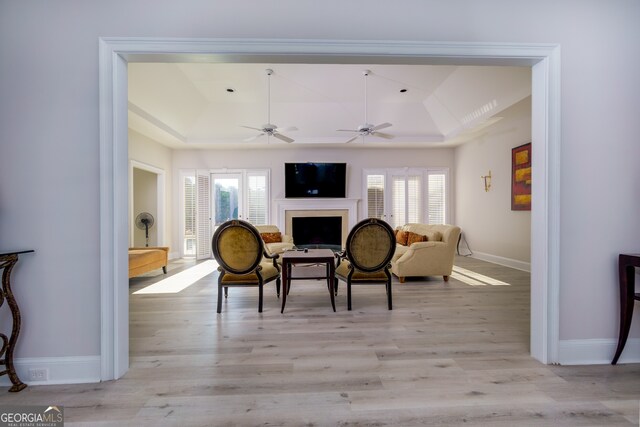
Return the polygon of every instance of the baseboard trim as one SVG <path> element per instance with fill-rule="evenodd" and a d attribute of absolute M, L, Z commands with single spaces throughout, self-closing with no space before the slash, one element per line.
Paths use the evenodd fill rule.
<path fill-rule="evenodd" d="M 526 262 L 521 261 L 507 258 L 485 253 L 479 252 L 475 252 L 469 257 L 473 258 L 516 269 L 528 272 L 531 272 L 531 264 Z"/>
<path fill-rule="evenodd" d="M 180 253 L 178 252 L 170 252 L 167 259 L 172 260 L 180 258 Z"/>
<path fill-rule="evenodd" d="M 99 356 L 81 356 L 77 357 L 30 358 L 14 359 L 14 363 L 19 379 L 29 385 L 79 384 L 80 383 L 96 383 L 101 381 L 101 361 Z M 48 375 L 46 379 L 36 381 L 30 379 L 30 369 L 47 369 Z M 0 377 L 0 386 L 9 386 L 11 383 L 7 375 Z"/>
<path fill-rule="evenodd" d="M 617 348 L 617 339 L 587 339 L 585 340 L 561 340 L 559 343 L 559 349 L 558 360 L 561 365 L 579 365 L 602 364 L 610 364 Z M 640 338 L 636 338 L 628 340 L 618 362 L 620 364 L 640 362 Z"/>

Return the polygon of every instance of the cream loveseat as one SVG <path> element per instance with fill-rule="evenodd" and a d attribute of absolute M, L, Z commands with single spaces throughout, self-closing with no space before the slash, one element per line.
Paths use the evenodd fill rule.
<path fill-rule="evenodd" d="M 432 225 L 413 223 L 396 228 L 396 239 L 400 243 L 409 232 L 415 234 L 408 236 L 415 239 L 421 236 L 426 236 L 426 241 L 418 241 L 407 246 L 397 243 L 396 251 L 392 260 L 392 273 L 398 277 L 401 283 L 404 283 L 406 277 L 441 276 L 447 281 L 452 271 L 457 242 L 460 234 L 460 228 L 452 225 Z M 403 231 L 403 235 L 397 231 Z"/>
<path fill-rule="evenodd" d="M 257 225 L 255 227 L 258 231 L 263 239 L 266 252 L 271 255 L 280 254 L 287 250 L 293 249 L 294 245 L 292 236 L 282 234 L 277 226 L 273 225 Z"/>

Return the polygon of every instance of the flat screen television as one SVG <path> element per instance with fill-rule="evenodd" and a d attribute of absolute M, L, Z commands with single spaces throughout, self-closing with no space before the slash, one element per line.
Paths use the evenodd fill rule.
<path fill-rule="evenodd" d="M 319 163 L 309 162 L 307 163 L 285 163 L 285 198 L 346 198 L 346 163 Z"/>

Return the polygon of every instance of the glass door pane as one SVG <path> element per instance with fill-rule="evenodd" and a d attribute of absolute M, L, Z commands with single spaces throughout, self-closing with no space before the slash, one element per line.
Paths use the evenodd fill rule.
<path fill-rule="evenodd" d="M 231 219 L 242 219 L 240 212 L 242 212 L 242 204 L 241 184 L 242 176 L 237 172 L 232 174 L 212 174 L 212 200 L 213 222 L 214 228 Z"/>

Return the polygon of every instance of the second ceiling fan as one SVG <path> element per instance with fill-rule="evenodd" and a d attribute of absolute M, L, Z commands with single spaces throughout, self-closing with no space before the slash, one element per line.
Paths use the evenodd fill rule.
<path fill-rule="evenodd" d="M 285 131 L 295 131 L 298 129 L 295 127 L 280 128 L 273 124 L 271 124 L 270 115 L 270 97 L 271 93 L 270 84 L 270 77 L 273 73 L 273 69 L 265 69 L 268 77 L 268 101 L 267 116 L 268 122 L 260 128 L 247 126 L 240 126 L 242 127 L 259 131 L 259 134 L 249 138 L 245 139 L 245 141 L 250 141 L 262 136 L 266 135 L 269 137 L 273 136 L 273 137 L 288 143 L 294 142 L 294 139 L 284 135 L 280 132 Z"/>
<path fill-rule="evenodd" d="M 355 140 L 359 137 L 371 136 L 375 136 L 387 139 L 391 139 L 395 137 L 387 133 L 379 132 L 379 130 L 390 127 L 393 125 L 387 122 L 381 124 L 375 125 L 368 123 L 367 112 L 367 77 L 371 74 L 371 70 L 363 70 L 364 80 L 364 88 L 365 96 L 364 101 L 365 119 L 364 124 L 360 125 L 357 129 L 339 129 L 336 131 L 349 132 L 356 132 L 357 134 L 344 143 L 349 143 Z"/>

